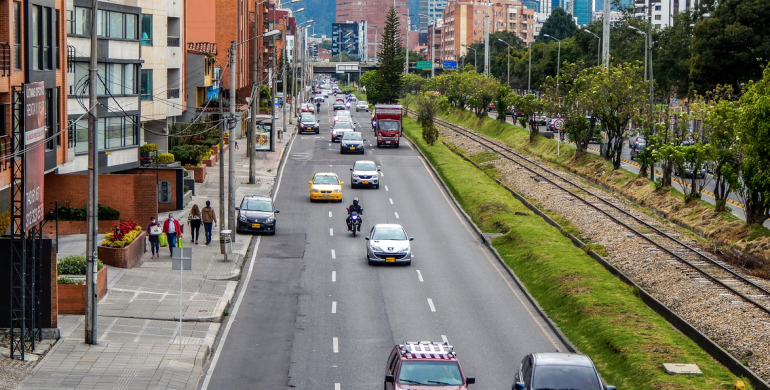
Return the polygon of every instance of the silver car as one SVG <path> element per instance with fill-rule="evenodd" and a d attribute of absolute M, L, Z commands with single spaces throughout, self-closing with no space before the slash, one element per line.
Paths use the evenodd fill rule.
<path fill-rule="evenodd" d="M 375 162 L 371 161 L 362 160 L 356 162 L 351 170 L 351 189 L 360 186 L 371 186 L 378 190 L 379 187 L 379 173 L 380 169 L 376 166 Z"/>
<path fill-rule="evenodd" d="M 388 263 L 410 265 L 412 257 L 410 242 L 414 238 L 408 237 L 402 226 L 397 224 L 376 224 L 371 229 L 368 236 L 364 239 L 367 241 L 367 258 L 370 265 L 381 263 Z"/>
<path fill-rule="evenodd" d="M 348 132 L 352 132 L 356 130 L 353 124 L 348 122 L 339 122 L 334 124 L 331 130 L 331 142 L 340 141 L 344 134 Z"/>

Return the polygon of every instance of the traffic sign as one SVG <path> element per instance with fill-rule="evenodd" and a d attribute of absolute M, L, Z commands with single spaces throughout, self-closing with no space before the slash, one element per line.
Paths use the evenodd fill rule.
<path fill-rule="evenodd" d="M 553 125 L 556 130 L 563 130 L 565 125 L 563 119 L 556 119 Z"/>
<path fill-rule="evenodd" d="M 457 61 L 443 61 L 443 69 L 446 70 L 456 70 L 457 68 Z"/>
<path fill-rule="evenodd" d="M 431 61 L 417 61 L 416 65 L 416 69 L 423 70 L 430 70 L 432 69 L 432 65 Z"/>

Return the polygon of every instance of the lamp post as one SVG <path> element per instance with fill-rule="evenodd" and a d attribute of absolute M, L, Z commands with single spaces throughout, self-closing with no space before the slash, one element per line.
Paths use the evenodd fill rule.
<path fill-rule="evenodd" d="M 597 66 L 601 65 L 601 38 L 596 34 L 585 28 L 583 28 L 583 31 L 588 33 L 592 35 L 597 38 L 598 42 L 597 45 Z"/>
<path fill-rule="evenodd" d="M 432 26 L 431 33 L 431 78 L 435 78 L 435 55 L 434 51 L 435 47 L 435 31 L 436 27 L 435 23 L 435 19 L 424 14 L 420 14 L 420 16 L 423 16 L 429 19 L 430 23 L 430 26 Z"/>
<path fill-rule="evenodd" d="M 472 47 L 467 45 L 462 45 L 467 48 L 465 49 L 473 50 L 474 52 L 474 70 L 477 71 L 477 54 L 476 56 L 477 51 L 476 49 Z"/>
<path fill-rule="evenodd" d="M 551 38 L 557 41 L 558 43 L 558 47 L 557 66 L 556 87 L 556 91 L 558 96 L 559 89 L 559 85 L 560 65 L 560 44 L 561 40 L 547 34 L 543 34 L 543 36 Z"/>
<path fill-rule="evenodd" d="M 407 21 L 406 26 L 407 24 L 406 33 L 406 38 L 405 59 L 405 74 L 409 74 L 409 34 L 411 25 L 410 22 L 409 16 L 412 15 L 407 12 Z M 360 83 L 360 77 L 359 79 L 359 85 Z M 360 71 L 360 66 L 359 69 Z"/>
<path fill-rule="evenodd" d="M 484 55 L 484 76 L 489 78 L 490 68 L 489 70 L 490 60 L 490 52 L 489 43 L 490 25 L 489 0 L 485 0 L 486 10 L 483 18 L 484 22 L 483 29 L 484 27 L 483 35 L 485 48 Z"/>
<path fill-rule="evenodd" d="M 259 29 L 262 24 L 260 19 L 259 6 L 269 0 L 264 0 L 260 2 L 255 2 L 254 30 L 253 43 L 253 62 L 252 77 L 255 90 L 254 96 L 251 103 L 251 124 L 247 133 L 248 138 L 247 143 L 249 162 L 249 184 L 256 184 L 256 160 L 255 145 L 256 117 L 259 113 L 260 103 L 261 99 L 260 92 L 261 76 L 260 69 L 260 55 L 259 38 L 266 34 L 259 35 Z"/>
<path fill-rule="evenodd" d="M 527 94 L 531 93 L 531 70 L 532 48 L 533 42 L 529 42 L 528 45 L 529 56 L 528 75 L 528 83 Z"/>
<path fill-rule="evenodd" d="M 295 34 L 294 39 L 294 46 L 292 58 L 290 66 L 292 73 L 292 82 L 291 88 L 284 86 L 285 89 L 292 91 L 291 96 L 290 111 L 292 114 L 289 118 L 289 124 L 292 124 L 295 111 L 296 103 L 296 76 L 295 67 L 296 61 L 298 54 L 296 49 L 297 35 L 299 34 Z M 293 11 L 293 14 L 300 13 L 306 9 L 303 7 Z M 288 52 L 288 48 L 286 48 L 286 52 Z"/>
<path fill-rule="evenodd" d="M 653 110 L 653 99 L 654 89 L 653 80 L 652 57 L 652 49 L 649 35 L 645 32 L 635 27 L 629 25 L 628 27 L 633 30 L 645 36 L 645 49 L 646 53 L 645 58 L 645 77 L 646 75 L 647 69 L 649 69 L 649 75 L 648 79 L 649 83 L 649 97 L 650 119 L 652 122 Z M 647 66 L 647 61 L 649 61 L 649 66 Z"/>
<path fill-rule="evenodd" d="M 507 45 L 507 50 L 506 55 L 507 53 L 507 82 L 510 87 L 510 51 L 511 45 L 507 43 L 507 42 L 503 40 L 498 38 L 498 42 L 499 41 Z"/>

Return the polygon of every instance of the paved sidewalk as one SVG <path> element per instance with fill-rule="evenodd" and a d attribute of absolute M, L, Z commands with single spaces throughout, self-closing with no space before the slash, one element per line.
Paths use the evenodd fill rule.
<path fill-rule="evenodd" d="M 84 344 L 84 316 L 59 315 L 61 338 L 30 375 L 16 389 L 194 389 L 220 327 L 220 319 L 233 297 L 240 277 L 241 267 L 251 241 L 251 235 L 236 235 L 232 253 L 225 262 L 219 252 L 218 231 L 223 228 L 221 224 L 212 231 L 212 244 L 208 246 L 191 243 L 189 227 L 185 230 L 184 247 L 193 248 L 192 271 L 184 271 L 181 292 L 183 325 L 181 335 L 179 331 L 180 301 L 180 272 L 171 270 L 171 259 L 168 247 L 161 247 L 161 257 L 152 259 L 148 244 L 140 266 L 130 269 L 108 267 L 108 294 L 99 302 L 97 331 L 99 344 L 95 346 Z M 276 152 L 264 153 L 257 158 L 257 184 L 248 184 L 248 161 L 244 138 L 239 150 L 235 150 L 236 203 L 246 194 L 270 194 L 286 143 L 276 143 Z M 184 222 L 193 204 L 203 207 L 209 199 L 219 216 L 219 165 L 207 169 L 206 182 L 196 184 L 196 195 L 186 209 L 173 212 L 176 218 Z M 71 254 L 85 255 L 85 234 L 60 237 L 59 257 Z M 168 213 L 161 213 L 159 220 L 164 221 Z"/>

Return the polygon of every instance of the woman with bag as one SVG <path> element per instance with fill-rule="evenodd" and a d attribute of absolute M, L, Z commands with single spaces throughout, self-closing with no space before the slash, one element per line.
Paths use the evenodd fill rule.
<path fill-rule="evenodd" d="M 156 217 L 151 217 L 151 221 L 147 229 L 149 233 L 149 241 L 151 245 L 152 258 L 158 257 L 160 257 L 159 235 L 163 234 L 162 233 L 162 228 L 160 224 L 156 222 Z"/>
<path fill-rule="evenodd" d="M 192 238 L 191 242 L 194 242 L 197 246 L 199 237 L 199 231 L 202 223 L 201 212 L 197 204 L 194 204 L 188 216 L 188 225 L 190 226 Z"/>

